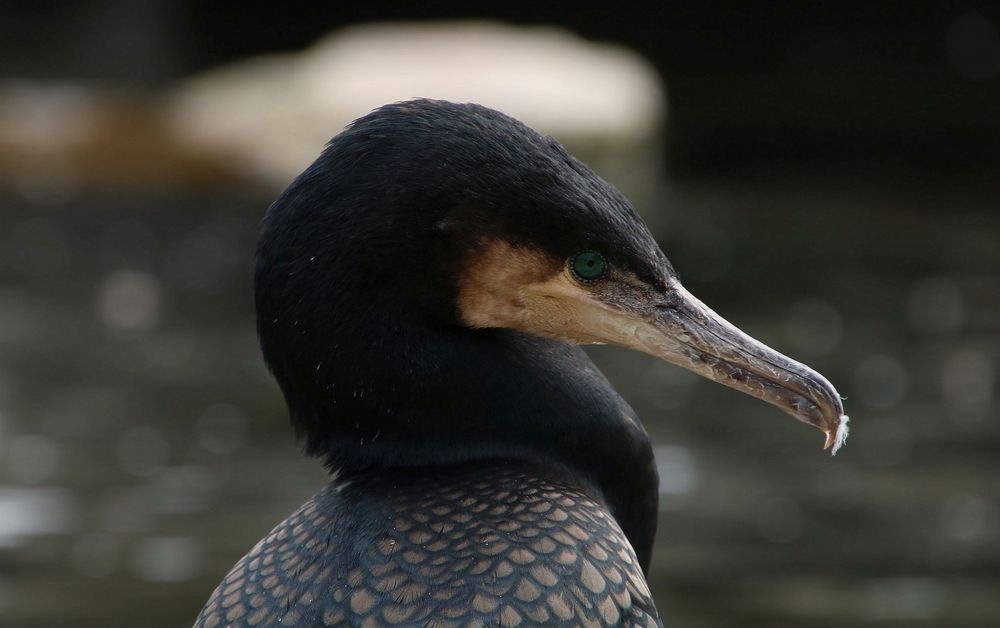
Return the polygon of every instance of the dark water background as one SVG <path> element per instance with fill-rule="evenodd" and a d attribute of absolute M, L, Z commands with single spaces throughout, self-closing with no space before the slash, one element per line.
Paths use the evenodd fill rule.
<path fill-rule="evenodd" d="M 1000 16 L 990 3 L 794 3 L 766 10 L 743 3 L 660 3 L 645 10 L 492 4 L 480 11 L 443 3 L 424 16 L 484 16 L 567 25 L 588 36 L 628 43 L 649 56 L 667 80 L 671 109 L 666 139 L 670 167 L 641 208 L 690 291 L 752 335 L 822 371 L 846 395 L 853 436 L 836 459 L 821 451 L 821 435 L 768 406 L 647 357 L 612 348 L 594 348 L 594 358 L 641 416 L 656 443 L 662 481 L 660 526 L 650 583 L 668 625 L 688 627 L 765 626 L 991 627 L 1000 625 L 1000 273 Z M 250 262 L 258 221 L 272 196 L 238 189 L 77 189 L 60 184 L 60 171 L 40 171 L 0 189 L 0 626 L 186 626 L 227 569 L 262 535 L 326 482 L 321 467 L 299 455 L 278 391 L 261 363 L 253 326 Z M 158 88 L 197 69 L 262 51 L 296 49 L 335 26 L 372 17 L 415 17 L 403 4 L 350 9 L 351 3 L 272 4 L 114 1 L 69 3 L 7 3 L 0 7 L 0 72 L 6 78 L 68 80 Z"/>
<path fill-rule="evenodd" d="M 761 403 L 644 356 L 599 347 L 591 353 L 643 418 L 657 444 L 663 482 L 662 511 L 651 584 L 664 615 L 679 626 L 750 625 L 990 626 L 1000 617 L 1000 437 L 995 390 L 1000 348 L 1000 218 L 988 200 L 967 189 L 926 184 L 917 189 L 833 178 L 743 183 L 724 180 L 665 185 L 658 234 L 689 288 L 747 331 L 825 372 L 840 388 L 853 419 L 851 442 L 835 459 L 820 451 L 821 435 Z M 82 198 L 54 209 L 9 196 L 0 204 L 3 225 L 0 327 L 3 444 L 0 473 L 0 612 L 15 626 L 182 626 L 191 619 L 222 574 L 245 550 L 325 481 L 319 465 L 298 455 L 277 389 L 260 362 L 253 326 L 250 285 L 251 250 L 266 198 L 198 195 L 187 198 Z"/>

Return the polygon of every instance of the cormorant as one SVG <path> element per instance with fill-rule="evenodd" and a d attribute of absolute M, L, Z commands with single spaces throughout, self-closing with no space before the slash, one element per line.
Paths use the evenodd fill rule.
<path fill-rule="evenodd" d="M 629 201 L 552 139 L 499 112 L 471 104 L 417 100 L 384 106 L 348 126 L 282 194 L 266 213 L 257 250 L 255 284 L 258 331 L 266 363 L 279 384 L 308 455 L 319 456 L 334 473 L 331 482 L 257 544 L 225 577 L 200 614 L 195 626 L 512 626 L 518 625 L 655 626 L 661 624 L 646 582 L 657 521 L 658 478 L 649 440 L 637 416 L 579 347 L 582 343 L 612 343 L 645 352 L 766 401 L 827 433 L 826 446 L 840 447 L 847 430 L 838 393 L 823 376 L 755 341 L 718 316 L 682 287 L 676 273 Z"/>

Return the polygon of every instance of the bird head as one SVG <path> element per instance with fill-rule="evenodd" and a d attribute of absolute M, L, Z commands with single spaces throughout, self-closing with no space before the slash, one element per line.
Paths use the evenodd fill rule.
<path fill-rule="evenodd" d="M 360 119 L 331 141 L 321 157 L 295 181 L 269 210 L 258 251 L 257 286 L 258 322 L 266 359 L 287 392 L 296 379 L 309 379 L 342 404 L 347 393 L 330 391 L 340 383 L 320 377 L 331 352 L 357 341 L 374 325 L 388 332 L 366 346 L 370 352 L 397 351 L 393 386 L 402 387 L 405 374 L 444 368 L 441 354 L 422 354 L 413 338 L 434 328 L 441 344 L 461 333 L 469 345 L 477 335 L 500 329 L 566 343 L 585 344 L 606 343 L 640 351 L 767 402 L 825 433 L 825 446 L 836 451 L 846 437 L 846 419 L 838 392 L 821 374 L 749 337 L 685 290 L 670 262 L 628 200 L 553 140 L 500 113 L 480 106 L 420 100 L 388 105 Z M 356 382 L 350 391 L 355 397 L 365 388 Z M 412 386 L 433 394 L 424 382 Z"/>

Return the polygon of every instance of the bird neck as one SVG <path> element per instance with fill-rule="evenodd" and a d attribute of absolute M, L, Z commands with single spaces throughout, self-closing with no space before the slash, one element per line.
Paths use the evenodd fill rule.
<path fill-rule="evenodd" d="M 422 324 L 413 316 L 380 317 L 376 307 L 366 316 L 341 316 L 359 326 L 301 344 L 294 363 L 268 360 L 285 394 L 295 426 L 305 436 L 307 452 L 322 458 L 329 467 L 347 474 L 389 468 L 459 464 L 500 459 L 562 468 L 579 477 L 581 484 L 598 492 L 629 538 L 644 569 L 648 566 L 656 523 L 658 483 L 650 442 L 636 415 L 579 347 L 508 330 L 482 330 Z M 299 321 L 293 328 L 308 326 L 308 321 Z"/>

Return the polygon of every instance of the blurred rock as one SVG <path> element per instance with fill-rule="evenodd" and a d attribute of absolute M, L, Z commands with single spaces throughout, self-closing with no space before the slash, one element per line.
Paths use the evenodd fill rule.
<path fill-rule="evenodd" d="M 280 188 L 314 159 L 326 141 L 353 120 L 386 103 L 420 97 L 479 103 L 501 110 L 546 133 L 556 136 L 601 172 L 627 186 L 643 149 L 654 155 L 665 116 L 664 87 L 652 66 L 636 53 L 616 45 L 589 42 L 557 28 L 517 27 L 487 22 L 444 22 L 420 24 L 396 23 L 355 26 L 334 33 L 300 54 L 256 58 L 198 76 L 178 89 L 170 105 L 172 127 L 177 136 L 194 147 L 225 155 L 225 161 Z"/>
<path fill-rule="evenodd" d="M 0 187 L 11 188 L 28 201 L 40 206 L 56 206 L 72 201 L 82 189 L 123 190 L 144 190 L 149 186 L 164 187 L 216 185 L 227 180 L 225 166 L 215 157 L 178 142 L 172 127 L 164 122 L 157 96 L 138 91 L 88 88 L 69 84 L 0 81 Z"/>
<path fill-rule="evenodd" d="M 280 189 L 311 162 L 330 138 L 353 120 L 386 103 L 420 97 L 480 103 L 505 112 L 558 139 L 643 205 L 660 172 L 660 135 L 666 108 L 663 84 L 655 70 L 643 57 L 621 46 L 586 41 L 566 31 L 547 27 L 517 27 L 488 22 L 363 24 L 335 32 L 303 52 L 253 58 L 197 76 L 164 93 L 21 81 L 0 82 L 0 186 L 8 187 L 36 205 L 51 206 L 69 203 L 83 190 L 135 191 L 150 186 L 167 189 L 259 185 L 269 194 Z"/>

